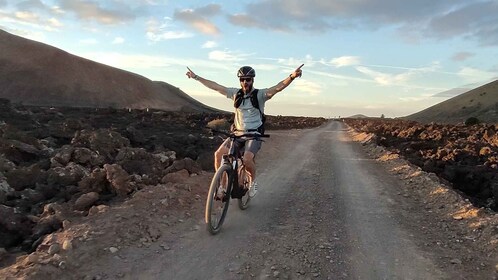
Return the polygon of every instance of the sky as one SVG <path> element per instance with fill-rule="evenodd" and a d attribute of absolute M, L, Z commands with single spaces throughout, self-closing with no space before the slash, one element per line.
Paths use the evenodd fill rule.
<path fill-rule="evenodd" d="M 277 115 L 333 117 L 361 114 L 369 116 L 401 117 L 417 112 L 454 96 L 458 93 L 480 86 L 498 78 L 498 0 L 424 0 L 410 1 L 388 0 L 244 0 L 206 1 L 186 0 L 176 1 L 144 0 L 30 0 L 22 1 L 0 0 L 0 28 L 10 33 L 51 45 L 75 55 L 139 74 L 155 81 L 163 81 L 178 87 L 191 96 L 207 105 L 229 111 L 233 111 L 233 103 L 220 94 L 185 76 L 188 66 L 198 75 L 228 87 L 240 87 L 236 73 L 241 66 L 248 65 L 256 69 L 255 88 L 265 88 L 273 86 L 288 76 L 295 68 L 304 63 L 302 76 L 268 102 L 265 108 L 266 114 Z"/>

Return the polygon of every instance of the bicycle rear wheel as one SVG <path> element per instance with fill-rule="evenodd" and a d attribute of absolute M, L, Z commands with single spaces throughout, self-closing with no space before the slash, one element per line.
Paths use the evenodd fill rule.
<path fill-rule="evenodd" d="M 220 230 L 226 216 L 230 200 L 229 194 L 224 194 L 226 195 L 222 198 L 217 197 L 219 187 L 223 187 L 225 190 L 229 191 L 228 186 L 233 182 L 233 178 L 230 175 L 232 171 L 230 164 L 223 164 L 216 172 L 213 177 L 208 194 L 206 202 L 205 215 L 205 220 L 207 227 L 208 231 L 212 234 L 217 234 Z"/>
<path fill-rule="evenodd" d="M 249 192 L 247 191 L 249 187 L 249 179 L 247 171 L 242 167 L 239 171 L 239 184 L 246 189 L 246 192 L 243 197 L 238 200 L 238 205 L 241 210 L 243 210 L 247 209 L 249 205 L 248 204 L 251 199 L 249 196 Z"/>

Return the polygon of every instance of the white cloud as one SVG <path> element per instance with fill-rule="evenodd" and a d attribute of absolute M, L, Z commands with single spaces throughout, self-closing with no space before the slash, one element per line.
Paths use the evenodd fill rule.
<path fill-rule="evenodd" d="M 238 61 L 242 61 L 246 55 L 242 54 L 235 54 L 229 51 L 222 51 L 216 50 L 215 51 L 211 51 L 208 55 L 209 59 L 213 60 L 222 61 L 233 61 L 231 62 Z"/>
<path fill-rule="evenodd" d="M 120 44 L 124 43 L 125 39 L 121 37 L 115 37 L 113 41 L 112 40 L 112 44 Z"/>
<path fill-rule="evenodd" d="M 303 79 L 296 79 L 294 82 L 293 89 L 298 91 L 304 93 L 314 96 L 318 95 L 323 92 L 322 91 L 322 86 L 316 83 Z"/>
<path fill-rule="evenodd" d="M 58 6 L 53 6 L 50 8 L 53 13 L 57 15 L 62 15 L 66 13 L 64 10 L 63 10 Z"/>
<path fill-rule="evenodd" d="M 360 58 L 356 56 L 340 56 L 342 57 L 333 58 L 330 62 L 332 65 L 338 68 L 346 66 L 356 65 L 360 64 Z"/>
<path fill-rule="evenodd" d="M 387 86 L 394 85 L 408 81 L 409 79 L 413 74 L 412 72 L 406 72 L 399 74 L 391 74 L 375 71 L 367 67 L 362 66 L 358 66 L 357 65 L 356 70 L 372 78 L 376 82 L 381 85 Z"/>
<path fill-rule="evenodd" d="M 414 78 L 423 74 L 439 72 L 449 74 L 455 74 L 453 73 L 443 72 L 437 70 L 441 67 L 439 62 L 436 61 L 431 64 L 427 66 L 417 68 L 401 67 L 396 66 L 380 65 L 356 66 L 355 69 L 359 72 L 373 79 L 377 84 L 385 86 L 401 86 L 405 88 L 411 88 L 430 89 L 426 86 L 420 86 L 409 84 L 408 82 L 414 79 Z M 395 73 L 389 73 L 372 70 L 373 67 L 392 69 L 391 72 L 397 72 Z"/>
<path fill-rule="evenodd" d="M 218 44 L 214 41 L 209 41 L 205 42 L 202 46 L 202 48 L 213 48 L 217 47 Z"/>
<path fill-rule="evenodd" d="M 146 35 L 149 40 L 157 42 L 158 41 L 168 40 L 173 39 L 177 39 L 188 38 L 193 36 L 193 34 L 183 31 L 167 31 L 157 34 L 158 33 L 147 32 Z"/>
<path fill-rule="evenodd" d="M 150 40 L 154 42 L 175 39 L 179 39 L 193 37 L 193 34 L 185 31 L 178 31 L 170 30 L 171 28 L 170 21 L 172 20 L 166 17 L 165 22 L 161 23 L 154 19 L 152 19 L 147 22 L 147 26 L 146 37 Z"/>
<path fill-rule="evenodd" d="M 277 59 L 277 61 L 278 63 L 286 66 L 293 67 L 297 68 L 298 67 L 303 63 L 303 59 L 295 58 L 291 57 L 289 58 L 285 58 Z"/>
<path fill-rule="evenodd" d="M 20 20 L 33 23 L 39 22 L 39 16 L 36 14 L 32 12 L 20 11 L 16 12 L 15 13 L 15 17 Z"/>
<path fill-rule="evenodd" d="M 464 67 L 458 72 L 458 76 L 459 76 L 465 81 L 463 82 L 472 83 L 476 83 L 489 80 L 495 77 L 497 73 L 493 73 L 469 67 Z"/>
<path fill-rule="evenodd" d="M 58 28 L 63 26 L 63 24 L 55 18 L 50 18 L 48 21 L 51 26 L 54 27 Z"/>

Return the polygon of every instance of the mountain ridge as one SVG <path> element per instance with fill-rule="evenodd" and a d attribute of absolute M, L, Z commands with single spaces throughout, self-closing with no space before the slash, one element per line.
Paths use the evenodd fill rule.
<path fill-rule="evenodd" d="M 498 80 L 496 80 L 461 94 L 432 106 L 416 113 L 401 118 L 426 123 L 430 122 L 451 123 L 460 123 L 465 122 L 468 118 L 473 117 L 477 118 L 479 121 L 489 123 L 498 123 Z"/>
<path fill-rule="evenodd" d="M 74 55 L 52 46 L 20 37 L 0 29 L 0 97 L 8 99 L 12 102 L 17 102 L 27 105 L 45 106 L 100 107 L 128 108 L 139 109 L 150 108 L 171 111 L 219 112 L 220 110 L 205 105 L 189 96 L 178 88 L 165 82 L 151 80 L 138 74 L 110 66 Z"/>

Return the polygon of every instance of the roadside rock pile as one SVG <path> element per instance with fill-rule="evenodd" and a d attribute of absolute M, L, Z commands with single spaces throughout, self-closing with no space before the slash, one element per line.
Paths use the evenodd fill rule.
<path fill-rule="evenodd" d="M 28 107 L 10 104 L 7 100 L 0 100 L 0 250 L 14 251 L 18 249 L 33 251 L 41 244 L 44 236 L 60 229 L 69 216 L 85 216 L 96 207 L 107 204 L 114 199 L 123 200 L 144 187 L 167 183 L 175 178 L 174 173 L 179 171 L 189 175 L 198 174 L 204 170 L 212 170 L 213 153 L 223 139 L 210 135 L 205 127 L 208 122 L 220 118 L 231 119 L 231 115 L 219 114 L 168 112 L 153 110 L 134 110 L 116 109 Z M 285 123 L 285 117 L 276 117 L 280 122 L 272 128 L 311 127 L 324 123 L 326 119 L 302 118 L 291 118 Z"/>
<path fill-rule="evenodd" d="M 474 204 L 491 208 L 496 211 L 498 206 L 498 125 L 482 124 L 470 126 L 460 125 L 446 125 L 433 123 L 424 125 L 416 122 L 384 119 L 344 119 L 344 122 L 357 131 L 374 134 L 373 141 L 401 155 L 414 164 L 420 167 L 425 171 L 434 173 L 439 177 L 450 182 L 454 188 L 463 192 Z"/>

